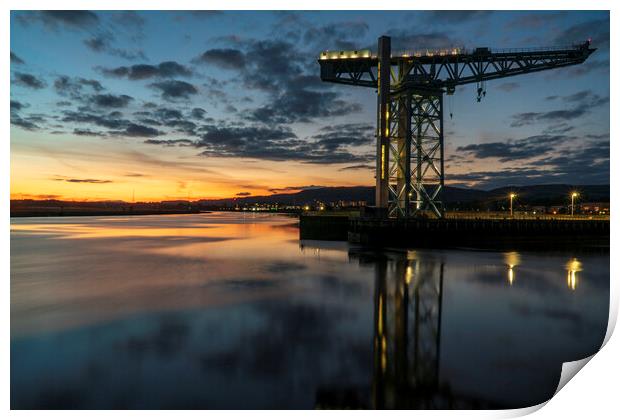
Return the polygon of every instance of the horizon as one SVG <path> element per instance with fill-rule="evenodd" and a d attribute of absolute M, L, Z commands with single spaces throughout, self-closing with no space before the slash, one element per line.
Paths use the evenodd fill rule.
<path fill-rule="evenodd" d="M 162 200 L 143 200 L 129 201 L 121 199 L 84 199 L 86 200 L 72 199 L 44 198 L 39 199 L 33 198 L 11 198 L 10 201 L 59 201 L 80 203 L 81 202 L 89 202 L 93 203 L 100 202 L 111 202 L 131 204 L 164 202 L 168 201 L 173 202 L 184 202 L 215 201 L 226 200 L 242 200 L 254 198 L 270 197 L 282 195 L 294 195 L 303 192 L 331 188 L 329 189 L 348 188 L 352 189 L 357 188 L 363 188 L 374 189 L 376 186 L 368 185 L 358 185 L 356 186 L 321 186 L 290 192 L 277 192 L 269 194 L 259 195 L 252 195 L 232 196 L 217 198 L 197 198 L 189 199 L 185 198 Z M 488 189 L 480 189 L 469 187 L 448 185 L 447 187 L 455 189 L 464 190 L 487 192 L 487 193 L 507 188 L 516 191 L 527 188 L 546 187 L 566 187 L 570 190 L 577 190 L 587 187 L 601 187 L 610 186 L 610 184 L 567 184 L 558 183 L 554 184 L 514 185 L 509 185 Z"/>
<path fill-rule="evenodd" d="M 11 11 L 11 199 L 55 199 L 69 201 L 161 201 L 240 198 L 299 191 L 319 187 L 354 187 L 373 184 L 376 99 L 373 91 L 320 83 L 317 60 L 322 50 L 375 48 L 378 35 L 390 35 L 396 48 L 492 47 L 527 47 L 569 44 L 591 38 L 597 51 L 585 64 L 487 83 L 487 96 L 476 104 L 475 86 L 459 87 L 454 96 L 446 96 L 446 186 L 487 190 L 519 184 L 609 185 L 609 13 L 605 11 L 392 12 L 261 12 L 231 11 L 217 12 Z"/>

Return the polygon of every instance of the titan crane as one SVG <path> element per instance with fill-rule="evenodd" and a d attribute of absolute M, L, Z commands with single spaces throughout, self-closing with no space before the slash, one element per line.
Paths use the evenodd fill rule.
<path fill-rule="evenodd" d="M 444 210 L 442 199 L 444 173 L 443 94 L 453 95 L 456 86 L 477 83 L 478 102 L 485 94 L 484 85 L 486 81 L 583 63 L 596 49 L 590 47 L 590 40 L 582 44 L 559 48 L 495 50 L 487 48 L 442 50 L 391 54 L 391 37 L 383 36 L 378 39 L 378 54 L 372 54 L 369 50 L 349 51 L 325 51 L 320 54 L 321 80 L 328 82 L 374 88 L 378 94 L 377 117 L 376 184 L 376 206 L 380 214 L 390 217 L 407 217 L 431 212 L 443 218 Z"/>

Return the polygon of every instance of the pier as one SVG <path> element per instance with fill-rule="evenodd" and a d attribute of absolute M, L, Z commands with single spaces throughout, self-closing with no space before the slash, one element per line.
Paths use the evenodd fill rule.
<path fill-rule="evenodd" d="M 559 248 L 566 247 L 609 248 L 610 223 L 608 218 L 506 218 L 502 219 L 489 217 L 467 218 L 446 217 L 442 218 L 382 218 L 374 217 L 301 214 L 300 219 L 300 239 L 327 240 L 343 240 L 367 246 L 424 247 L 464 247 L 497 248 L 528 247 Z"/>

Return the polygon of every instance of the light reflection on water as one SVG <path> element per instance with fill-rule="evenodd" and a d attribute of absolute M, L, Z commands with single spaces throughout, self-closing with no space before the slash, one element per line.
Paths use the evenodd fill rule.
<path fill-rule="evenodd" d="M 582 358 L 598 350 L 606 329 L 609 295 L 609 254 L 486 252 L 467 250 L 392 250 L 381 252 L 351 247 L 343 242 L 299 241 L 294 219 L 282 216 L 215 213 L 201 215 L 11 219 L 11 403 L 13 408 L 61 407 L 68 408 L 184 408 L 441 407 L 514 407 L 534 404 L 549 398 L 557 386 L 562 362 Z"/>

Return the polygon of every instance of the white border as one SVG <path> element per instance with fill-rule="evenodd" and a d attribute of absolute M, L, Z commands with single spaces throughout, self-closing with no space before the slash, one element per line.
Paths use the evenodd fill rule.
<path fill-rule="evenodd" d="M 191 411 L 175 412 L 140 411 L 111 413 L 90 411 L 86 414 L 78 411 L 36 412 L 10 412 L 14 418 L 29 418 L 34 415 L 60 419 L 88 417 L 106 419 L 110 414 L 124 418 L 142 416 L 153 418 L 163 418 L 172 415 L 187 418 L 202 418 L 206 415 L 224 419 L 232 419 L 249 415 L 255 418 L 271 420 L 293 416 L 303 419 L 320 415 L 328 418 L 333 417 L 357 419 L 378 415 L 391 417 L 418 416 L 429 418 L 463 417 L 468 418 L 493 418 L 516 417 L 534 412 L 538 418 L 582 419 L 586 416 L 593 418 L 611 418 L 618 412 L 616 403 L 619 366 L 620 345 L 617 338 L 611 336 L 616 322 L 618 310 L 618 251 L 612 246 L 611 255 L 611 290 L 610 319 L 603 351 L 596 355 L 579 376 L 577 380 L 570 381 L 555 397 L 546 404 L 519 410 L 466 412 L 460 411 L 357 413 L 348 412 L 276 411 L 257 411 L 253 412 L 225 411 L 195 412 Z M 430 10 L 462 9 L 465 4 L 468 9 L 489 10 L 578 10 L 582 9 L 611 10 L 611 46 L 617 45 L 617 33 L 615 29 L 620 23 L 614 6 L 619 2 L 605 1 L 588 2 L 571 0 L 530 0 L 507 2 L 469 0 L 465 3 L 455 1 L 436 0 L 432 2 L 422 2 L 399 0 L 394 1 L 340 0 L 336 5 L 333 1 L 316 0 L 311 3 L 293 3 L 288 0 L 271 0 L 256 2 L 239 0 L 201 1 L 176 0 L 172 2 L 161 0 L 139 1 L 134 0 L 78 1 L 61 0 L 53 2 L 37 0 L 6 0 L 1 24 L 3 39 L 2 52 L 5 58 L 2 62 L 5 87 L 10 79 L 9 43 L 10 37 L 10 10 L 41 9 L 142 10 L 148 9 L 167 10 L 197 9 L 260 10 Z M 1 271 L 4 289 L 4 306 L 3 317 L 4 339 L 1 347 L 2 357 L 1 365 L 4 379 L 1 383 L 4 408 L 9 411 L 10 369 L 10 300 L 9 207 L 10 163 L 9 104 L 6 100 L 2 102 L 3 122 L 5 136 L 2 140 L 1 166 L 4 177 L 0 187 L 0 195 L 4 204 L 0 209 L 5 228 L 0 244 L 2 253 Z M 617 115 L 616 110 L 617 85 L 611 76 L 610 115 Z M 615 210 L 617 202 L 617 183 L 611 182 L 611 203 Z M 611 54 L 611 75 L 617 74 L 618 58 L 616 54 Z M 612 243 L 619 232 L 613 216 L 611 226 Z M 612 117 L 610 131 L 612 139 L 617 131 L 617 120 Z M 617 149 L 611 146 L 611 162 L 617 162 Z M 611 179 L 615 179 L 619 169 L 611 164 Z"/>

